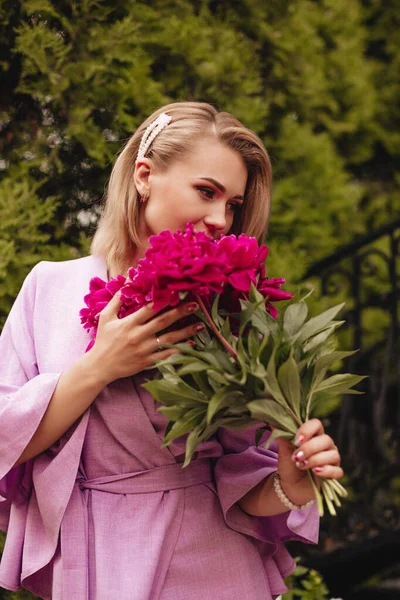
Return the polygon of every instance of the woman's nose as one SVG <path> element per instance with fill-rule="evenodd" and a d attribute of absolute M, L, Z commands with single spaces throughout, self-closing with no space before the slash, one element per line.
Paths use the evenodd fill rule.
<path fill-rule="evenodd" d="M 225 209 L 225 205 L 224 204 L 223 209 L 215 207 L 215 209 L 204 218 L 204 222 L 207 227 L 211 233 L 215 233 L 219 231 L 223 231 L 227 226 L 227 221 Z"/>

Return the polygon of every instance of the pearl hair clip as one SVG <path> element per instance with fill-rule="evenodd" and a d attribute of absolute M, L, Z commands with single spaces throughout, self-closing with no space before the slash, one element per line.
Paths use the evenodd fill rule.
<path fill-rule="evenodd" d="M 145 156 L 154 139 L 172 120 L 171 116 L 165 113 L 161 113 L 147 128 L 144 133 L 141 140 L 136 160 L 136 163 Z"/>

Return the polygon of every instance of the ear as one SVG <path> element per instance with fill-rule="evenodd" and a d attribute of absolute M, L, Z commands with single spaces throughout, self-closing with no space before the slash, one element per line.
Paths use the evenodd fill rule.
<path fill-rule="evenodd" d="M 152 160 L 147 158 L 142 158 L 137 162 L 135 166 L 134 177 L 134 183 L 139 195 L 143 195 L 150 192 L 150 177 L 154 170 L 154 164 Z"/>

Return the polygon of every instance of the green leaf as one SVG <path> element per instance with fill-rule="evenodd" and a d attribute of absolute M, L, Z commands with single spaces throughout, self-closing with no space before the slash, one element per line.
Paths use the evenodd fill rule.
<path fill-rule="evenodd" d="M 180 406 L 160 406 L 156 408 L 158 409 L 157 410 L 166 416 L 169 420 L 173 421 L 177 421 L 181 417 L 183 412 L 184 412 L 184 407 Z"/>
<path fill-rule="evenodd" d="M 227 317 L 224 321 L 224 322 L 220 330 L 223 337 L 230 343 L 232 343 L 233 339 L 230 326 L 230 319 Z"/>
<path fill-rule="evenodd" d="M 205 411 L 203 408 L 193 408 L 186 413 L 181 419 L 173 423 L 173 425 L 168 434 L 164 436 L 163 445 L 168 444 L 170 441 L 183 435 L 195 427 L 203 418 Z"/>
<path fill-rule="evenodd" d="M 254 313 L 251 319 L 252 324 L 264 335 L 271 335 L 275 339 L 279 336 L 280 330 L 278 323 L 272 318 L 270 314 L 266 310 L 264 303 L 263 306 L 258 308 Z"/>
<path fill-rule="evenodd" d="M 259 348 L 259 355 L 261 361 L 261 357 L 271 337 L 269 333 L 267 334 L 261 334 L 260 333 L 261 337 Z"/>
<path fill-rule="evenodd" d="M 326 372 L 335 362 L 340 361 L 356 353 L 358 350 L 352 351 L 333 351 L 325 354 L 316 360 L 314 367 L 314 376 L 313 383 L 314 387 L 317 387 L 324 377 Z"/>
<path fill-rule="evenodd" d="M 273 337 L 268 333 L 262 336 L 263 338 L 260 347 L 260 362 L 264 365 L 268 365 L 270 359 L 274 350 L 275 346 L 275 342 Z"/>
<path fill-rule="evenodd" d="M 294 572 L 294 575 L 299 576 L 301 576 L 307 573 L 309 570 L 308 568 L 301 566 L 297 566 Z"/>
<path fill-rule="evenodd" d="M 211 341 L 211 337 L 207 328 L 206 328 L 201 331 L 201 332 L 197 333 L 194 339 L 198 344 L 199 342 L 201 346 L 208 347 Z M 206 318 L 202 319 L 206 324 L 207 322 Z"/>
<path fill-rule="evenodd" d="M 181 381 L 181 378 L 177 375 L 176 371 L 171 372 L 168 370 L 163 368 L 159 371 L 162 376 L 163 377 L 156 379 L 158 380 L 162 379 L 162 378 L 174 387 L 177 384 Z M 156 381 L 154 378 L 152 381 Z"/>
<path fill-rule="evenodd" d="M 170 421 L 169 421 L 166 427 L 165 431 L 165 435 L 167 435 L 171 429 L 174 423 L 172 420 Z"/>
<path fill-rule="evenodd" d="M 239 384 L 244 385 L 247 379 L 247 375 L 249 371 L 249 362 L 243 343 L 243 339 L 239 336 L 238 343 L 237 354 L 239 363 L 242 370 L 241 379 L 240 377 Z"/>
<path fill-rule="evenodd" d="M 323 392 L 336 395 L 337 394 L 346 394 L 350 393 L 357 394 L 363 393 L 356 390 L 350 390 L 351 387 L 356 385 L 367 377 L 350 374 L 338 374 L 334 375 L 323 381 L 314 389 L 314 392 Z"/>
<path fill-rule="evenodd" d="M 242 416 L 246 418 L 248 417 L 248 410 L 246 404 L 246 399 L 242 392 L 237 392 L 237 401 L 240 403 L 235 406 L 232 406 L 232 400 L 229 401 L 229 405 L 227 409 L 224 413 L 225 416 L 232 416 L 237 417 Z"/>
<path fill-rule="evenodd" d="M 249 333 L 247 340 L 248 354 L 251 362 L 255 364 L 259 362 L 260 349 L 261 341 L 258 333 L 256 329 L 252 328 Z"/>
<path fill-rule="evenodd" d="M 285 335 L 287 339 L 291 338 L 297 333 L 304 323 L 307 317 L 308 311 L 307 303 L 303 302 L 297 302 L 288 306 L 284 314 L 284 322 L 283 326 Z"/>
<path fill-rule="evenodd" d="M 221 363 L 216 356 L 214 352 L 203 350 L 196 350 L 187 344 L 180 344 L 170 345 L 165 344 L 164 346 L 167 347 L 175 348 L 179 350 L 184 350 L 186 354 L 186 359 L 189 357 L 194 357 L 198 359 L 203 362 L 205 362 L 212 366 L 213 368 L 222 372 Z"/>
<path fill-rule="evenodd" d="M 207 414 L 207 425 L 209 425 L 214 416 L 221 408 L 228 407 L 238 408 L 240 414 L 246 411 L 246 407 L 243 403 L 244 396 L 242 392 L 231 387 L 224 387 L 217 391 L 213 396 L 210 401 L 208 405 Z M 235 403 L 241 400 L 242 406 L 235 407 Z"/>
<path fill-rule="evenodd" d="M 191 376 L 199 390 L 203 393 L 206 398 L 208 398 L 212 396 L 213 392 L 212 388 L 209 386 L 208 382 L 208 378 L 205 372 L 204 371 L 202 372 L 193 372 L 192 371 Z"/>
<path fill-rule="evenodd" d="M 162 403 L 167 405 L 183 403 L 192 403 L 189 401 L 202 402 L 207 400 L 202 392 L 195 389 L 181 380 L 174 385 L 164 379 L 156 380 L 150 381 L 141 385 L 152 394 L 155 399 Z"/>
<path fill-rule="evenodd" d="M 298 427 L 291 414 L 284 408 L 274 400 L 270 398 L 264 398 L 251 401 L 247 405 L 252 417 L 268 424 L 289 432 L 296 434 Z"/>
<path fill-rule="evenodd" d="M 187 361 L 188 357 L 182 354 L 175 354 L 173 355 L 172 355 L 166 359 L 158 361 L 156 361 L 155 365 L 151 365 L 151 366 L 146 369 L 147 370 L 151 370 L 156 366 L 159 370 L 161 367 L 179 364 L 183 364 Z"/>
<path fill-rule="evenodd" d="M 252 376 L 260 380 L 260 381 L 264 390 L 265 387 L 264 382 L 265 382 L 266 374 L 267 373 L 265 367 L 261 364 L 259 363 L 255 365 L 256 366 L 251 365 L 251 370 L 250 372 Z"/>
<path fill-rule="evenodd" d="M 257 302 L 249 302 L 241 299 L 240 302 L 242 309 L 240 316 L 240 322 L 239 337 L 242 336 L 247 325 L 252 319 L 255 312 L 261 304 L 264 305 L 265 300 L 262 296 L 262 299 Z"/>
<path fill-rule="evenodd" d="M 196 450 L 197 446 L 200 442 L 200 438 L 203 428 L 202 424 L 197 426 L 190 432 L 186 441 L 185 456 L 185 460 L 183 464 L 183 468 L 187 467 L 190 463 L 193 455 Z"/>
<path fill-rule="evenodd" d="M 335 321 L 329 326 L 328 326 L 322 331 L 316 335 L 308 339 L 308 341 L 304 344 L 303 349 L 304 352 L 307 353 L 316 348 L 327 340 L 329 336 L 331 336 L 336 329 L 346 322 L 344 321 Z"/>
<path fill-rule="evenodd" d="M 223 320 L 218 313 L 218 307 L 220 295 L 216 293 L 214 300 L 212 304 L 211 313 L 212 320 L 213 320 L 217 328 L 218 328 L 219 330 L 223 323 Z"/>
<path fill-rule="evenodd" d="M 252 303 L 260 304 L 265 302 L 265 298 L 264 297 L 258 290 L 252 281 L 249 293 L 249 298 Z"/>
<path fill-rule="evenodd" d="M 275 347 L 268 363 L 267 371 L 267 375 L 264 383 L 267 391 L 273 398 L 283 406 L 287 406 L 286 400 L 282 394 L 276 375 L 275 356 Z"/>
<path fill-rule="evenodd" d="M 295 439 L 294 438 L 294 434 L 291 432 L 286 431 L 281 429 L 274 429 L 271 434 L 269 438 L 264 446 L 265 449 L 268 449 L 274 440 L 281 438 L 291 440 Z"/>
<path fill-rule="evenodd" d="M 205 371 L 209 369 L 209 365 L 206 364 L 199 361 L 192 361 L 183 366 L 183 367 L 176 372 L 180 376 L 188 374 L 196 373 L 200 372 Z"/>
<path fill-rule="evenodd" d="M 231 358 L 227 353 L 225 349 L 223 350 L 218 349 L 213 352 L 216 361 L 222 369 L 230 374 L 235 374 L 237 371 L 237 364 Z"/>
<path fill-rule="evenodd" d="M 340 311 L 344 307 L 345 303 L 340 303 L 342 304 L 337 305 L 310 319 L 305 323 L 294 337 L 293 339 L 300 343 L 305 341 L 314 335 L 315 335 L 324 329 L 331 324 L 331 322 Z"/>
<path fill-rule="evenodd" d="M 281 365 L 278 371 L 278 382 L 285 398 L 296 414 L 300 419 L 300 380 L 297 365 L 291 353 L 288 360 Z"/>
<path fill-rule="evenodd" d="M 225 417 L 221 419 L 221 426 L 230 429 L 237 430 L 241 430 L 246 429 L 254 425 L 259 424 L 259 420 L 250 418 L 246 419 L 242 417 L 238 418 L 231 418 Z"/>
<path fill-rule="evenodd" d="M 223 406 L 227 406 L 227 401 L 225 389 L 216 392 L 210 400 L 209 404 L 208 404 L 206 420 L 208 426 L 210 424 L 213 417 Z"/>
<path fill-rule="evenodd" d="M 212 381 L 217 383 L 223 386 L 225 386 L 229 385 L 229 382 L 225 375 L 222 374 L 222 373 L 211 368 L 209 368 L 207 372 L 208 377 L 208 381 L 212 380 Z"/>

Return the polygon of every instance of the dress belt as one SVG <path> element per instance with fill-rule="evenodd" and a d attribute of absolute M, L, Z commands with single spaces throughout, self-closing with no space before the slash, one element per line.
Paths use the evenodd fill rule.
<path fill-rule="evenodd" d="M 155 492 L 173 490 L 192 486 L 213 481 L 213 474 L 212 461 L 208 458 L 194 460 L 186 467 L 182 469 L 182 463 L 173 463 L 142 471 L 124 473 L 87 480 L 79 477 L 77 481 L 81 489 L 89 489 L 111 493 L 120 494 L 130 494 Z"/>

